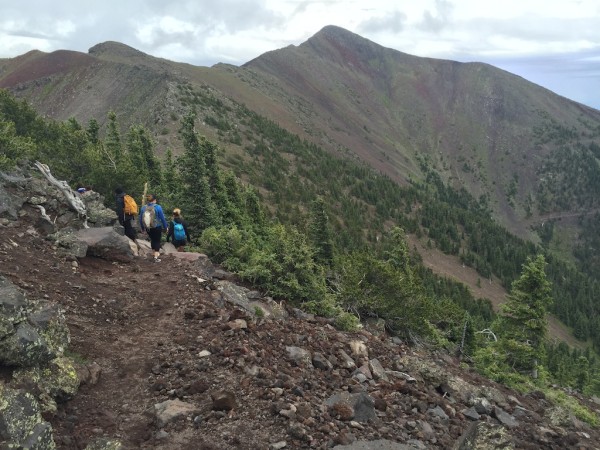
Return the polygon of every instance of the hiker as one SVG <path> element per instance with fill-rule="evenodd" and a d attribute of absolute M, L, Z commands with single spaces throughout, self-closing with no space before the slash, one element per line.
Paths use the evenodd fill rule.
<path fill-rule="evenodd" d="M 124 192 L 124 190 L 120 187 L 115 188 L 115 197 L 118 220 L 120 225 L 124 227 L 124 234 L 130 239 L 134 241 L 137 237 L 137 233 L 133 226 L 135 217 L 138 211 L 137 204 L 133 198 Z"/>
<path fill-rule="evenodd" d="M 147 204 L 142 207 L 139 221 L 141 230 L 146 231 L 150 238 L 151 242 L 151 247 L 154 252 L 154 262 L 160 262 L 161 234 L 164 232 L 168 231 L 168 226 L 161 206 L 157 202 L 156 196 L 152 194 L 148 194 L 146 198 Z"/>
<path fill-rule="evenodd" d="M 173 244 L 177 249 L 178 252 L 184 252 L 186 243 L 190 243 L 191 241 L 187 228 L 187 224 L 184 220 L 182 216 L 180 208 L 174 208 L 172 219 L 169 225 L 167 234 L 166 241 L 169 242 L 170 238 L 173 237 Z"/>

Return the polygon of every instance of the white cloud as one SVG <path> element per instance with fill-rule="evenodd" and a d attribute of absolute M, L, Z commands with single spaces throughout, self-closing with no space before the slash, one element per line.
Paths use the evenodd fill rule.
<path fill-rule="evenodd" d="M 0 57 L 13 57 L 32 49 L 47 51 L 66 49 L 86 52 L 92 45 L 109 40 L 122 42 L 149 54 L 199 65 L 212 65 L 220 61 L 241 64 L 267 51 L 303 42 L 326 25 L 340 26 L 385 46 L 416 55 L 465 61 L 483 61 L 493 63 L 500 59 L 523 63 L 522 57 L 541 59 L 571 53 L 579 71 L 599 58 L 592 53 L 600 41 L 600 2 L 596 0 L 506 0 L 495 2 L 468 0 L 244 0 L 179 0 L 175 2 L 160 0 L 106 0 L 102 2 L 55 0 L 23 0 L 17 3 L 12 0 L 0 0 Z M 586 59 L 576 59 L 581 52 L 586 52 Z"/>

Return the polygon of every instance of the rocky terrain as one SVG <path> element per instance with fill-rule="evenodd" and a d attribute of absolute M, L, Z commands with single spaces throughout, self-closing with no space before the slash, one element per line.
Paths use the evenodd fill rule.
<path fill-rule="evenodd" d="M 116 218 L 92 196 L 85 200 L 94 228 L 83 229 L 82 222 L 57 189 L 37 173 L 1 177 L 0 199 L 0 448 L 121 449 L 271 449 L 294 448 L 380 449 L 600 449 L 600 431 L 574 417 L 538 392 L 520 394 L 480 377 L 452 355 L 412 347 L 384 332 L 374 323 L 355 333 L 337 331 L 328 320 L 303 313 L 245 285 L 198 253 L 175 253 L 167 244 L 161 263 L 153 263 L 144 240 L 134 247 L 110 224 Z M 25 325 L 48 342 L 48 346 L 28 345 L 21 332 Z M 57 361 L 64 359 L 69 368 L 58 386 L 45 383 L 58 371 Z M 52 346 L 49 330 L 59 330 L 61 346 Z M 600 403 L 581 399 L 590 409 L 600 412 Z M 39 311 L 53 311 L 48 320 L 39 320 Z M 14 355 L 27 355 L 36 349 L 37 361 Z M 50 220 L 41 220 L 41 205 Z M 42 376 L 27 375 L 36 368 Z"/>

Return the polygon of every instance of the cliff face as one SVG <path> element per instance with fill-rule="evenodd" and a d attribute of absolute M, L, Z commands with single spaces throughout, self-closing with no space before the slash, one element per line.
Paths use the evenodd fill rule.
<path fill-rule="evenodd" d="M 88 256 L 75 256 L 54 238 L 58 230 L 41 226 L 39 204 L 53 217 L 62 201 L 58 193 L 39 197 L 31 189 L 32 174 L 3 180 L 3 191 L 16 215 L 3 213 L 0 259 L 0 276 L 30 300 L 43 299 L 60 307 L 71 335 L 68 353 L 76 366 L 79 391 L 67 397 L 19 382 L 15 366 L 1 365 L 1 391 L 29 388 L 39 403 L 54 395 L 58 405 L 43 412 L 58 448 L 72 449 L 95 445 L 117 445 L 115 439 L 125 448 L 187 449 L 210 448 L 367 448 L 376 444 L 383 448 L 494 448 L 594 448 L 600 440 L 600 432 L 575 418 L 539 393 L 520 394 L 488 381 L 460 365 L 458 359 L 442 352 L 428 353 L 387 335 L 374 324 L 357 333 L 338 332 L 327 320 L 304 314 L 236 282 L 235 277 L 215 266 L 202 254 L 166 252 L 160 263 L 151 262 L 145 241 L 139 241 L 138 256 L 128 263 Z M 7 440 L 4 428 L 0 427 L 0 439 Z M 591 403 L 587 406 L 598 411 L 600 405 Z M 0 424 L 4 405 L 0 401 Z"/>

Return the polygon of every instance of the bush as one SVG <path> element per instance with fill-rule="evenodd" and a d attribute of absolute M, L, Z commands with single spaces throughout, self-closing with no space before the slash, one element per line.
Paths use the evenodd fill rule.
<path fill-rule="evenodd" d="M 354 331 L 358 329 L 360 325 L 359 319 L 354 315 L 348 312 L 341 312 L 335 319 L 335 327 L 343 331 Z"/>
<path fill-rule="evenodd" d="M 260 235 L 250 230 L 241 230 L 234 226 L 217 228 L 211 227 L 204 231 L 201 238 L 201 246 L 214 261 L 222 264 L 229 270 L 237 272 L 241 278 L 261 287 L 274 297 L 284 298 L 301 303 L 320 300 L 325 297 L 326 290 L 323 269 L 314 261 L 312 248 L 306 243 L 306 237 L 292 227 L 286 227 L 280 224 L 276 224 L 264 228 Z"/>

